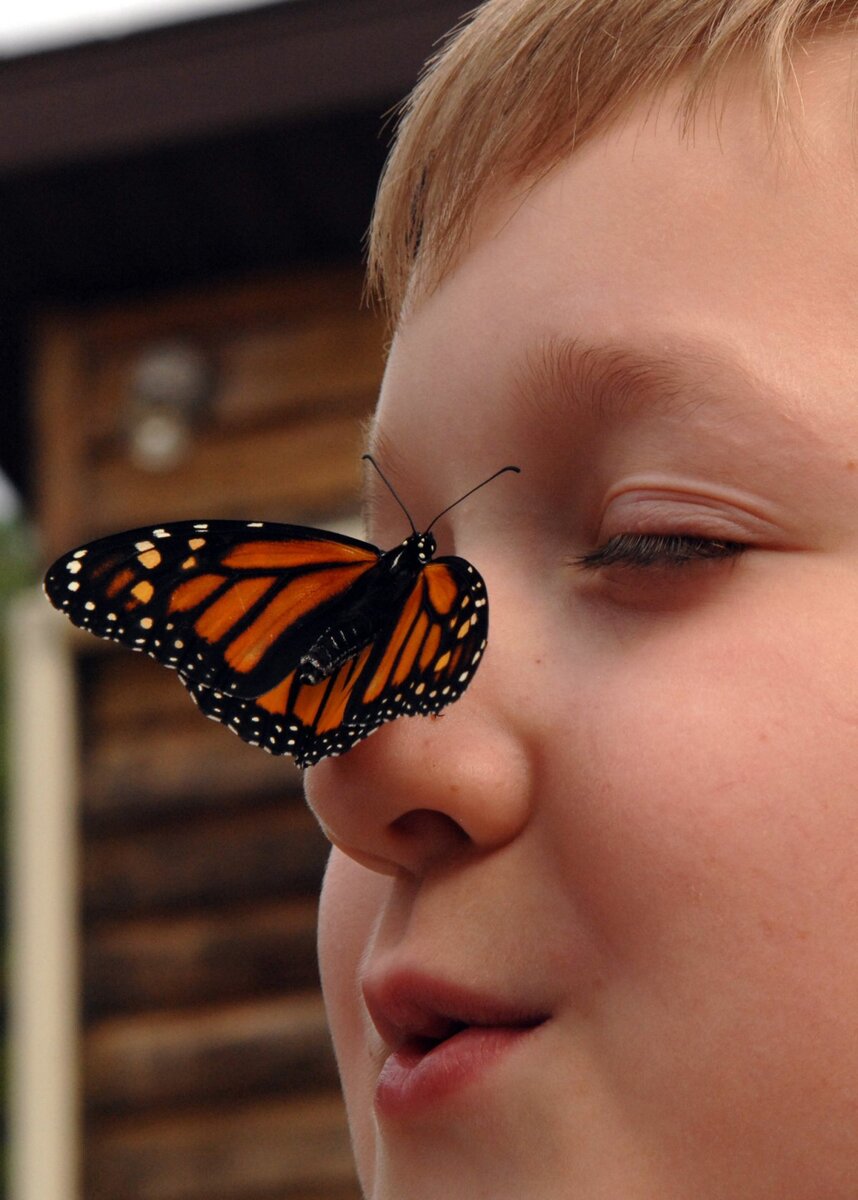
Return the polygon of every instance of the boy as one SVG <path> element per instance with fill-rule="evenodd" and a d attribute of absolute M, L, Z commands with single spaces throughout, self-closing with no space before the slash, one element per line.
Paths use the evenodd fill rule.
<path fill-rule="evenodd" d="M 372 278 L 384 286 L 396 324 L 372 445 L 419 524 L 504 462 L 521 466 L 436 526 L 440 553 L 462 553 L 485 576 L 492 610 L 488 650 L 472 687 L 440 720 L 402 719 L 307 773 L 309 799 L 334 846 L 323 901 L 321 948 L 324 982 L 363 1187 L 369 1200 L 851 1200 L 858 1194 L 858 164 L 855 154 L 852 5 L 806 0 L 489 0 L 440 55 L 411 102 L 380 193 L 372 234 Z M 394 500 L 374 492 L 372 540 L 392 545 L 404 532 Z"/>

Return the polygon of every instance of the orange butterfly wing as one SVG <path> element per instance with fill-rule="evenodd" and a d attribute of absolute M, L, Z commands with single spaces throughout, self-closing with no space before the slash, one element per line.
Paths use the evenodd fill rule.
<path fill-rule="evenodd" d="M 191 681 L 251 697 L 269 691 L 297 664 L 307 644 L 325 628 L 332 614 L 347 603 L 350 587 L 377 564 L 380 552 L 366 542 L 310 528 L 259 522 L 204 521 L 175 523 L 140 529 L 99 540 L 59 558 L 47 572 L 44 587 L 50 601 L 81 628 L 151 655 L 164 665 L 177 670 L 189 687 Z"/>

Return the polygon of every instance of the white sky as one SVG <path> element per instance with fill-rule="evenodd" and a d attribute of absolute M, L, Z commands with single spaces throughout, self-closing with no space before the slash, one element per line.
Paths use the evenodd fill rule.
<path fill-rule="evenodd" d="M 140 29 L 171 24 L 186 19 L 261 6 L 266 0 L 22 0 L 0 0 L 0 56 L 9 56 L 124 34 Z"/>

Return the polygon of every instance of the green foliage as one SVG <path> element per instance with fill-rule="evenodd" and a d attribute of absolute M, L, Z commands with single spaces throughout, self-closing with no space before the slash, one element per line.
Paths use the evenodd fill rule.
<path fill-rule="evenodd" d="M 0 603 L 14 592 L 33 581 L 34 557 L 31 535 L 28 527 L 20 518 L 8 521 L 0 521 Z"/>

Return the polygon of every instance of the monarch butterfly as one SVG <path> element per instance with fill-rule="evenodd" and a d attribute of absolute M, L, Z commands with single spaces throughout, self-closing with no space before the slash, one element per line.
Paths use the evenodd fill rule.
<path fill-rule="evenodd" d="M 49 601 L 79 627 L 148 654 L 177 673 L 203 713 L 233 729 L 243 740 L 275 754 L 290 754 L 301 768 L 343 752 L 384 723 L 406 714 L 434 714 L 460 697 L 472 678 L 487 642 L 488 606 L 484 580 L 472 565 L 460 557 L 433 558 L 437 545 L 430 529 L 454 504 L 440 512 L 422 533 L 371 456 L 367 456 L 408 518 L 413 533 L 386 553 L 356 538 L 318 529 L 259 521 L 186 521 L 136 529 L 95 541 L 61 556 L 48 570 L 43 584 Z M 504 472 L 520 470 L 508 465 L 466 493 L 456 504 Z"/>

